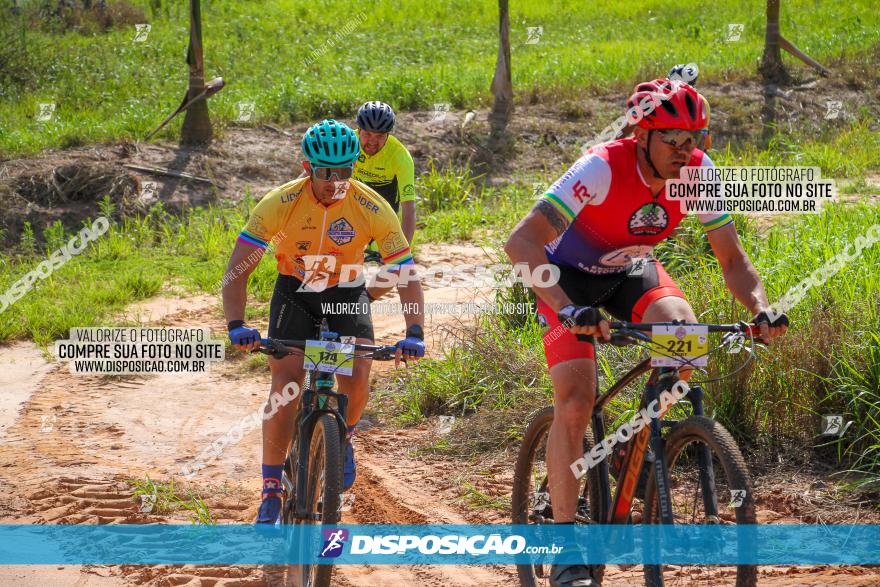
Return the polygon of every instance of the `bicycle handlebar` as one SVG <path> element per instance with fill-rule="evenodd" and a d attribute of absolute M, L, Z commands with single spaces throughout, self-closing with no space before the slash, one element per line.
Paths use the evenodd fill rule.
<path fill-rule="evenodd" d="M 706 326 L 709 332 L 722 332 L 742 334 L 755 335 L 759 333 L 759 326 L 755 324 L 751 324 L 741 321 L 734 324 L 722 324 L 692 323 L 681 321 L 662 322 L 652 323 L 634 323 L 622 321 L 612 321 L 609 326 L 613 330 L 628 330 L 651 331 L 654 326 Z"/>
<path fill-rule="evenodd" d="M 267 338 L 262 338 L 260 342 L 263 346 L 257 348 L 252 351 L 270 355 L 276 358 L 281 358 L 291 354 L 291 350 L 295 348 L 304 349 L 307 343 L 307 340 L 290 340 Z M 369 356 L 356 355 L 355 358 L 370 358 L 374 360 L 385 361 L 394 360 L 397 349 L 396 345 L 369 345 L 357 343 L 353 343 L 354 351 L 366 351 Z"/>
<path fill-rule="evenodd" d="M 606 342 L 614 346 L 622 347 L 630 345 L 635 342 L 632 337 L 631 331 L 650 332 L 654 326 L 706 326 L 709 332 L 722 332 L 736 334 L 741 334 L 753 337 L 759 334 L 759 326 L 741 321 L 735 324 L 719 324 L 689 323 L 682 321 L 661 322 L 653 323 L 634 323 L 622 321 L 611 321 L 610 329 L 618 332 L 612 333 L 609 341 L 604 341 L 599 337 L 598 342 Z M 577 335 L 578 340 L 585 341 L 590 338 L 582 335 Z M 646 342 L 650 342 L 650 338 L 645 335 L 639 335 Z"/>

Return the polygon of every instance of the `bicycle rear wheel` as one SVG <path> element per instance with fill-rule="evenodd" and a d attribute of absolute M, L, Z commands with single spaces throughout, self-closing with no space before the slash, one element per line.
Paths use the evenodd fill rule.
<path fill-rule="evenodd" d="M 665 458 L 669 470 L 670 494 L 675 524 L 756 524 L 754 496 L 750 478 L 744 459 L 731 435 L 722 425 L 707 417 L 691 416 L 675 426 L 666 438 Z M 679 565 L 646 565 L 644 569 L 646 585 L 650 587 L 660 587 L 677 585 L 754 587 L 757 583 L 757 567 L 753 565 L 726 566 L 714 565 L 685 566 Z M 656 488 L 656 477 L 652 472 L 647 481 L 644 523 L 660 523 L 659 504 Z M 705 493 L 701 479 L 698 454 L 707 448 L 712 457 L 706 471 L 712 474 L 707 478 L 709 491 Z M 709 515 L 706 510 L 706 502 L 716 502 L 717 515 Z"/>
<path fill-rule="evenodd" d="M 308 453 L 307 481 L 306 487 L 301 489 L 305 492 L 307 510 L 311 515 L 311 520 L 300 520 L 293 518 L 292 507 L 289 512 L 289 523 L 308 523 L 324 525 L 334 525 L 339 523 L 342 486 L 343 453 L 339 426 L 335 417 L 330 414 L 323 414 L 318 418 L 312 431 Z M 330 587 L 333 567 L 330 563 L 306 565 L 289 567 L 286 584 L 307 587 Z"/>
<path fill-rule="evenodd" d="M 526 430 L 516 463 L 512 491 L 512 524 L 552 523 L 553 519 L 552 507 L 550 501 L 546 463 L 546 444 L 553 418 L 553 407 L 547 407 L 540 411 L 532 420 Z M 583 478 L 576 515 L 576 523 L 598 522 L 601 518 L 598 483 L 598 476 L 595 468 Z M 550 578 L 550 565 L 532 564 L 534 565 L 516 565 L 522 587 L 548 586 Z M 592 434 L 589 430 L 583 440 L 584 453 L 588 452 L 593 447 Z M 594 578 L 601 582 L 604 571 L 604 565 L 593 565 Z"/>

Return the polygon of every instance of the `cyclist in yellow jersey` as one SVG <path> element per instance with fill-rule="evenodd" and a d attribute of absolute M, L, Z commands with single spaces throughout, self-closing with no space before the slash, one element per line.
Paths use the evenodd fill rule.
<path fill-rule="evenodd" d="M 369 186 L 385 198 L 400 218 L 404 234 L 408 242 L 412 243 L 416 224 L 416 200 L 414 180 L 414 164 L 410 153 L 397 138 L 390 134 L 394 127 L 396 119 L 394 112 L 389 105 L 378 101 L 370 101 L 362 105 L 358 111 L 356 119 L 361 147 L 361 152 L 355 165 L 354 178 Z"/>
<path fill-rule="evenodd" d="M 380 295 L 392 287 L 370 287 L 370 294 L 353 271 L 363 264 L 365 245 L 375 239 L 385 265 L 398 270 L 413 263 L 408 242 L 390 205 L 378 193 L 351 177 L 354 162 L 360 151 L 358 136 L 351 128 L 334 120 L 326 120 L 310 128 L 301 140 L 306 176 L 271 190 L 254 208 L 234 248 L 226 272 L 234 277 L 223 289 L 223 303 L 231 341 L 237 348 L 250 349 L 260 346 L 261 332 L 244 324 L 248 277 L 255 267 L 251 255 L 265 251 L 271 241 L 275 243 L 278 276 L 270 306 L 269 338 L 307 339 L 313 336 L 315 322 L 326 318 L 331 331 L 356 338 L 357 343 L 372 344 L 374 339 L 370 311 L 371 292 Z M 293 401 L 277 410 L 274 416 L 263 421 L 263 498 L 257 518 L 257 523 L 276 523 L 281 512 L 281 474 L 299 402 Z M 366 403 L 369 390 L 370 359 L 356 358 L 351 376 L 337 376 L 340 391 L 349 396 L 343 486 L 347 490 L 354 482 L 356 470 L 350 439 Z M 403 304 L 407 328 L 405 338 L 398 343 L 398 354 L 417 359 L 424 355 L 423 296 L 419 281 L 401 282 L 397 289 Z M 268 358 L 272 375 L 271 394 L 279 394 L 292 381 L 302 386 L 304 377 L 302 352 L 282 359 Z"/>

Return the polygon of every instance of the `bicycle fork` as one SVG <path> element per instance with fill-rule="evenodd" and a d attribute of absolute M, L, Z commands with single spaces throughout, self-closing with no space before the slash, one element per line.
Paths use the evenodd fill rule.
<path fill-rule="evenodd" d="M 655 457 L 653 464 L 656 484 L 660 521 L 664 524 L 674 524 L 674 514 L 670 497 L 669 471 L 665 456 L 665 440 L 661 434 L 662 424 L 660 420 L 651 420 L 651 444 Z M 700 442 L 697 446 L 697 462 L 704 509 L 707 519 L 718 522 L 718 509 L 714 473 L 711 460 L 711 454 L 709 446 Z M 700 386 L 692 386 L 685 397 L 692 405 L 692 413 L 696 416 L 704 415 L 703 403 L 704 391 Z M 646 396 L 649 403 L 655 400 L 659 401 L 660 390 L 665 387 L 655 383 L 650 388 Z M 674 426 L 672 422 L 667 423 Z"/>
<path fill-rule="evenodd" d="M 718 509 L 714 471 L 712 464 L 710 447 L 704 443 L 700 443 L 697 448 L 698 468 L 705 514 L 708 519 L 716 523 L 720 521 L 718 517 Z M 694 416 L 704 416 L 703 403 L 704 392 L 700 386 L 693 386 L 686 397 L 692 405 Z"/>
<path fill-rule="evenodd" d="M 660 418 L 652 418 L 650 422 L 650 437 L 649 441 L 654 455 L 653 465 L 658 508 L 661 524 L 674 524 L 674 518 L 670 496 L 669 474 L 665 456 L 665 440 L 662 435 L 662 422 Z M 646 405 L 650 406 L 653 403 L 660 404 L 660 393 L 664 386 L 662 382 L 664 378 L 657 378 L 651 377 L 648 382 L 645 397 Z"/>
<path fill-rule="evenodd" d="M 316 390 L 306 390 L 303 396 L 303 407 L 305 411 L 299 423 L 298 437 L 308 441 L 299 443 L 294 495 L 295 499 L 294 508 L 294 516 L 299 519 L 319 520 L 319 513 L 309 511 L 308 496 L 305 490 L 309 481 L 309 467 L 310 440 L 314 432 L 315 425 L 322 414 L 331 414 L 337 420 L 341 445 L 345 440 L 346 425 L 345 420 L 348 396 L 331 391 L 334 381 L 331 375 L 320 373 L 315 379 Z M 336 410 L 326 404 L 330 398 L 336 399 Z"/>

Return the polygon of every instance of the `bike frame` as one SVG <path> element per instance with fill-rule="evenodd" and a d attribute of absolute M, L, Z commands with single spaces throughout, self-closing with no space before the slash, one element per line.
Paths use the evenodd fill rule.
<path fill-rule="evenodd" d="M 310 512 L 306 501 L 307 497 L 304 489 L 308 482 L 308 459 L 312 435 L 318 419 L 325 414 L 330 414 L 338 421 L 340 433 L 340 442 L 344 442 L 346 427 L 345 416 L 347 412 L 348 396 L 332 391 L 336 381 L 333 374 L 320 371 L 316 368 L 310 371 L 310 388 L 304 390 L 297 418 L 297 438 L 308 440 L 298 443 L 295 479 L 293 490 L 295 498 L 293 505 L 294 518 L 318 521 L 318 514 Z M 318 329 L 319 340 L 334 340 L 338 337 L 336 333 L 325 331 Z M 288 459 L 293 455 L 289 454 Z"/>
<path fill-rule="evenodd" d="M 652 419 L 650 424 L 628 441 L 613 501 L 611 495 L 608 458 L 604 458 L 599 464 L 599 492 L 602 523 L 625 524 L 629 522 L 630 511 L 649 441 L 654 454 L 653 472 L 655 479 L 661 524 L 674 524 L 674 514 L 669 496 L 669 475 L 665 455 L 665 440 L 662 435 L 662 426 L 674 426 L 676 422 L 664 421 L 662 412 L 657 419 Z M 595 444 L 600 444 L 606 435 L 604 409 L 611 400 L 627 386 L 642 375 L 651 370 L 650 359 L 645 359 L 628 372 L 603 394 L 599 394 L 598 379 L 596 385 L 596 400 L 592 417 L 592 424 Z M 715 488 L 714 471 L 711 466 L 711 455 L 708 446 L 703 445 L 698 453 L 698 466 L 705 511 L 708 516 L 717 518 L 718 510 Z M 676 368 L 663 367 L 654 369 L 646 382 L 639 409 L 659 400 L 661 391 L 670 389 L 679 380 Z M 692 405 L 692 415 L 704 416 L 703 403 L 703 390 L 698 386 L 692 386 L 685 397 Z"/>
<path fill-rule="evenodd" d="M 296 419 L 294 436 L 292 440 L 303 439 L 297 443 L 296 462 L 293 461 L 294 452 L 289 452 L 285 460 L 285 473 L 289 473 L 288 482 L 284 488 L 288 494 L 295 496 L 293 503 L 286 501 L 284 507 L 285 515 L 292 510 L 293 516 L 299 520 L 318 521 L 318 514 L 309 512 L 305 488 L 308 482 L 308 460 L 311 440 L 317 421 L 325 414 L 332 415 L 339 425 L 340 443 L 345 443 L 348 396 L 334 391 L 335 374 L 321 371 L 316 368 L 309 371 L 309 388 L 304 390 Z M 371 358 L 375 360 L 390 360 L 396 347 L 355 344 L 355 351 L 362 350 L 373 353 Z M 315 323 L 317 340 L 326 341 L 338 341 L 338 334 L 323 330 L 323 324 Z M 270 348 L 278 351 L 278 344 L 299 347 L 305 345 L 307 341 L 293 340 L 276 340 Z M 260 352 L 272 353 L 263 348 Z"/>

